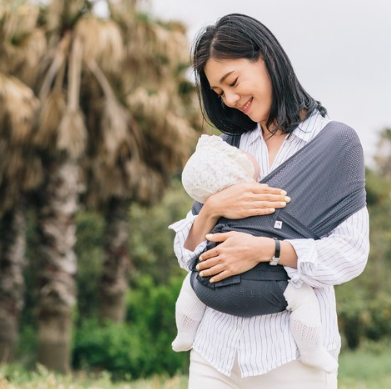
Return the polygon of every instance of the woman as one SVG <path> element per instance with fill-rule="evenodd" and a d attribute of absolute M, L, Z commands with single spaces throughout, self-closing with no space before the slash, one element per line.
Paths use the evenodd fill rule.
<path fill-rule="evenodd" d="M 207 27 L 197 39 L 194 50 L 194 66 L 204 115 L 221 131 L 228 134 L 241 134 L 239 148 L 257 157 L 263 176 L 267 175 L 312 141 L 330 122 L 326 117 L 326 109 L 306 92 L 298 81 L 288 58 L 276 39 L 267 28 L 258 21 L 248 16 L 233 14 L 221 18 L 215 25 Z M 189 388 L 286 388 L 314 389 L 321 388 L 337 388 L 337 376 L 301 364 L 289 326 L 289 312 L 249 317 L 238 317 L 207 308 L 199 326 L 191 354 Z M 194 257 L 202 253 L 198 267 L 202 276 L 211 277 L 211 282 L 219 282 L 231 276 L 243 273 L 261 263 L 276 262 L 276 242 L 272 238 L 236 232 L 209 234 L 220 218 L 237 219 L 270 214 L 290 201 L 283 189 L 275 189 L 255 183 L 239 183 L 209 197 L 197 215 L 190 213 L 185 219 L 171 226 L 176 232 L 174 249 L 182 267 L 189 269 Z M 315 288 L 321 311 L 324 346 L 336 360 L 340 350 L 340 338 L 337 325 L 334 285 L 349 281 L 363 271 L 368 257 L 368 215 L 365 205 L 320 239 L 287 239 L 280 241 L 279 265 L 285 267 L 293 283 L 298 286 L 304 282 Z M 205 235 L 210 242 L 220 243 L 216 247 L 203 253 L 206 246 Z"/>

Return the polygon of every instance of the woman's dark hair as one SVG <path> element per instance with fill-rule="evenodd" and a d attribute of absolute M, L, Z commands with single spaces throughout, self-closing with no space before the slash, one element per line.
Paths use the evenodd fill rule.
<path fill-rule="evenodd" d="M 251 17 L 240 14 L 230 14 L 219 19 L 216 24 L 206 27 L 197 38 L 193 50 L 193 64 L 196 78 L 197 88 L 203 115 L 216 127 L 224 133 L 233 134 L 238 134 L 255 129 L 256 125 L 248 116 L 236 109 L 226 106 L 211 88 L 204 72 L 205 65 L 210 58 L 219 59 L 236 59 L 245 58 L 251 61 L 256 61 L 262 56 L 272 83 L 272 106 L 266 126 L 277 125 L 273 129 L 273 133 L 279 129 L 286 133 L 291 133 L 303 119 L 302 114 L 305 109 L 308 118 L 316 108 L 324 117 L 328 111 L 308 94 L 300 84 L 295 74 L 289 58 L 273 34 L 259 21 Z"/>

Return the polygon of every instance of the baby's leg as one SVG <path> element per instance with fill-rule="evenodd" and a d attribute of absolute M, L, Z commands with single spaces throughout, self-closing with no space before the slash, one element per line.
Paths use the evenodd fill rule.
<path fill-rule="evenodd" d="M 193 344 L 196 332 L 203 315 L 206 307 L 198 298 L 191 287 L 190 280 L 190 272 L 183 282 L 181 290 L 176 303 L 176 324 L 178 333 L 172 344 L 173 351 L 187 351 L 191 349 Z"/>
<path fill-rule="evenodd" d="M 329 373 L 338 371 L 338 363 L 327 351 L 323 346 L 322 341 L 322 332 L 320 315 L 319 304 L 314 291 L 309 285 L 304 284 L 299 288 L 295 288 L 289 283 L 284 295 L 288 303 L 287 309 L 291 310 L 290 325 L 292 334 L 297 344 L 300 354 L 300 358 L 303 363 L 312 366 L 317 367 Z"/>

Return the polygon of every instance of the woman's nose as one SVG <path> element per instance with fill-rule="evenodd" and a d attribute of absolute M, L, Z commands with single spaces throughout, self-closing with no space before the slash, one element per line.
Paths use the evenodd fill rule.
<path fill-rule="evenodd" d="M 227 106 L 232 108 L 236 108 L 236 105 L 240 98 L 241 97 L 237 94 L 232 92 L 225 92 L 224 95 L 224 102 Z"/>

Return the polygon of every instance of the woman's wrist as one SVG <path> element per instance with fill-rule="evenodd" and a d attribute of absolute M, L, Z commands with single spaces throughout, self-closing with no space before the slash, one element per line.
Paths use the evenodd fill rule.
<path fill-rule="evenodd" d="M 205 235 L 211 232 L 213 228 L 216 224 L 219 217 L 218 216 L 214 216 L 207 204 L 205 203 L 201 209 L 197 217 L 194 221 L 193 225 L 186 240 L 184 244 L 184 248 L 192 251 L 196 248 L 198 244 L 205 240 Z"/>
<path fill-rule="evenodd" d="M 294 248 L 291 244 L 292 243 L 283 240 L 281 241 L 280 242 L 280 258 L 279 265 L 285 266 L 293 268 L 297 268 L 297 263 L 298 259 L 297 254 Z"/>
<path fill-rule="evenodd" d="M 288 242 L 283 240 L 279 240 L 280 245 L 279 249 L 280 251 L 279 255 L 280 259 L 278 262 L 279 265 L 297 268 L 297 255 L 295 250 L 292 245 Z M 274 238 L 259 237 L 259 251 L 260 255 L 259 262 L 269 262 L 274 257 L 276 250 L 276 243 Z"/>
<path fill-rule="evenodd" d="M 259 262 L 270 262 L 275 252 L 275 242 L 273 238 L 260 237 L 256 239 L 260 240 L 259 241 L 259 245 L 258 252 L 260 254 L 259 258 Z"/>
<path fill-rule="evenodd" d="M 211 195 L 205 202 L 203 206 L 202 210 L 207 216 L 210 219 L 217 221 L 222 215 L 219 211 L 218 206 L 218 202 L 214 201 L 215 197 L 215 195 Z"/>

